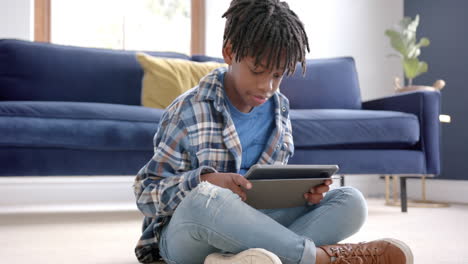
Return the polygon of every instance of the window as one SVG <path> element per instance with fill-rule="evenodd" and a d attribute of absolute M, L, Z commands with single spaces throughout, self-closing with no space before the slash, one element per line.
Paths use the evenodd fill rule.
<path fill-rule="evenodd" d="M 190 0 L 141 0 L 137 1 L 127 0 L 62 0 L 51 2 L 51 43 L 128 50 L 144 50 L 175 51 L 190 54 L 191 23 L 190 16 Z"/>

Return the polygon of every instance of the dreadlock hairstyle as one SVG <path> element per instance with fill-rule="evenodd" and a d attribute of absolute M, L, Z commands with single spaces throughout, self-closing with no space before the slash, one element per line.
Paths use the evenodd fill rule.
<path fill-rule="evenodd" d="M 295 13 L 290 9 L 288 4 L 279 0 L 232 0 L 229 9 L 224 13 L 222 17 L 227 19 L 223 39 L 223 49 L 230 42 L 232 46 L 232 50 L 236 55 L 235 60 L 239 61 L 248 56 L 255 58 L 255 65 L 257 65 L 267 57 L 267 63 L 266 68 L 271 69 L 273 65 L 277 68 L 284 68 L 287 75 L 292 75 L 295 71 L 297 62 L 301 62 L 302 70 L 302 74 L 305 74 L 305 51 L 310 52 L 307 36 L 303 24 Z M 282 57 L 285 58 L 284 64 L 280 66 Z"/>

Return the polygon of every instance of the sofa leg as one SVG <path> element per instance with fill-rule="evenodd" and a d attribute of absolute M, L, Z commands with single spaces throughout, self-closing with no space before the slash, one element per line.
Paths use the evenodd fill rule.
<path fill-rule="evenodd" d="M 407 212 L 407 198 L 406 181 L 406 177 L 400 177 L 400 192 L 401 210 L 403 212 Z"/>
<path fill-rule="evenodd" d="M 388 175 L 384 175 L 385 179 L 385 204 L 390 204 L 390 177 L 392 176 Z"/>
<path fill-rule="evenodd" d="M 340 186 L 343 187 L 345 186 L 345 180 L 344 175 L 341 175 L 340 180 Z"/>

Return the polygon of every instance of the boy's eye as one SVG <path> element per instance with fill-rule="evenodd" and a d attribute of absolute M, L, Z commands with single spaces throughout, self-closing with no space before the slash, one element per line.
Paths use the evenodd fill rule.
<path fill-rule="evenodd" d="M 264 73 L 265 72 L 257 72 L 253 71 L 251 72 L 255 75 L 260 75 Z"/>
<path fill-rule="evenodd" d="M 275 73 L 274 76 L 274 78 L 281 78 L 283 74 L 281 74 Z"/>

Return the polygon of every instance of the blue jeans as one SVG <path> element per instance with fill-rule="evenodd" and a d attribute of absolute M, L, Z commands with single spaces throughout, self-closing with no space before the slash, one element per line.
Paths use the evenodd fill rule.
<path fill-rule="evenodd" d="M 175 211 L 169 223 L 163 229 L 159 243 L 160 253 L 167 263 L 187 264 L 192 263 L 198 264 L 202 263 L 207 255 L 217 252 L 224 252 L 237 253 L 250 248 L 263 248 L 276 254 L 283 263 L 300 263 L 315 264 L 316 252 L 316 247 L 323 245 L 335 244 L 357 232 L 363 225 L 367 217 L 367 206 L 363 196 L 359 191 L 351 187 L 342 187 L 329 191 L 321 202 L 315 205 L 284 209 L 257 210 L 244 203 L 239 196 L 230 190 L 213 185 L 207 182 L 203 182 L 184 198 Z"/>

